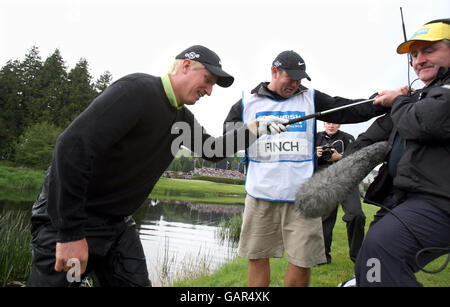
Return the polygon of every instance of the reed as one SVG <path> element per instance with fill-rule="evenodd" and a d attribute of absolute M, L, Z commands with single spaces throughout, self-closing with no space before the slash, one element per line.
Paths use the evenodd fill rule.
<path fill-rule="evenodd" d="M 0 284 L 3 286 L 10 286 L 20 284 L 24 284 L 29 275 L 31 267 L 31 249 L 30 244 L 31 238 L 29 216 L 27 212 L 20 210 L 9 210 L 7 211 L 0 211 Z"/>
<path fill-rule="evenodd" d="M 184 256 L 182 260 L 177 259 L 180 256 L 175 253 L 171 254 L 169 252 L 169 238 L 165 237 L 164 248 L 162 259 L 158 257 L 157 264 L 158 284 L 154 284 L 154 286 L 161 286 L 163 287 L 172 285 L 175 282 L 179 280 L 185 280 L 194 279 L 212 273 L 211 266 L 212 257 L 210 253 L 203 253 L 201 248 L 198 250 L 197 255 L 189 254 Z"/>
<path fill-rule="evenodd" d="M 237 246 L 239 241 L 241 229 L 242 221 L 242 214 L 235 214 L 230 219 L 226 220 L 222 220 L 219 224 L 216 230 L 215 235 L 219 240 L 219 242 L 229 242 L 233 247 Z"/>

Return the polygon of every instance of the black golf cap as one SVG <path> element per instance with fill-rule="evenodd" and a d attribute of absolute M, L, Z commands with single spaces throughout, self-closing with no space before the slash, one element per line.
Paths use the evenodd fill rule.
<path fill-rule="evenodd" d="M 285 70 L 289 77 L 293 80 L 300 80 L 306 77 L 310 82 L 311 80 L 306 71 L 306 65 L 304 61 L 299 54 L 291 50 L 289 51 L 284 51 L 279 54 L 275 59 L 272 64 L 274 66 L 281 69 Z"/>
<path fill-rule="evenodd" d="M 202 63 L 212 74 L 218 77 L 217 84 L 222 87 L 227 87 L 231 86 L 234 81 L 234 77 L 233 77 L 224 71 L 222 69 L 221 61 L 217 54 L 211 50 L 203 46 L 199 45 L 194 45 L 181 52 L 175 59 L 188 59 Z"/>

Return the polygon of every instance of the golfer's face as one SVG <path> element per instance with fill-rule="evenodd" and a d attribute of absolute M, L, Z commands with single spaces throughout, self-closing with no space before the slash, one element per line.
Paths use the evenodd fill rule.
<path fill-rule="evenodd" d="M 205 68 L 202 69 L 190 70 L 189 73 L 189 80 L 187 85 L 184 100 L 183 98 L 185 104 L 192 105 L 196 103 L 199 99 L 205 95 L 211 96 L 212 89 L 218 78 L 211 73 Z"/>

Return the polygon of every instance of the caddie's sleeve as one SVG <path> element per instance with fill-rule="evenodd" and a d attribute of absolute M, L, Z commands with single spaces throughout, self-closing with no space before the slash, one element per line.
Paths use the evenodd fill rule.
<path fill-rule="evenodd" d="M 373 102 L 368 102 L 356 106 L 343 109 L 324 115 L 317 118 L 323 121 L 340 124 L 357 123 L 366 121 L 374 117 L 385 114 L 391 109 L 378 105 L 374 105 Z M 365 100 L 366 99 L 351 99 L 343 98 L 338 96 L 332 97 L 315 89 L 315 102 L 316 112 L 320 112 L 338 107 Z M 370 97 L 372 98 L 377 95 L 375 94 Z"/>

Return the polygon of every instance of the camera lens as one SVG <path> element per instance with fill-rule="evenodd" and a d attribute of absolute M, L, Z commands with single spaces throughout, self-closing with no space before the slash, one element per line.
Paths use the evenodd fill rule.
<path fill-rule="evenodd" d="M 325 161 L 329 161 L 331 158 L 333 153 L 331 149 L 327 148 L 328 149 L 324 149 L 322 153 L 322 157 Z"/>

